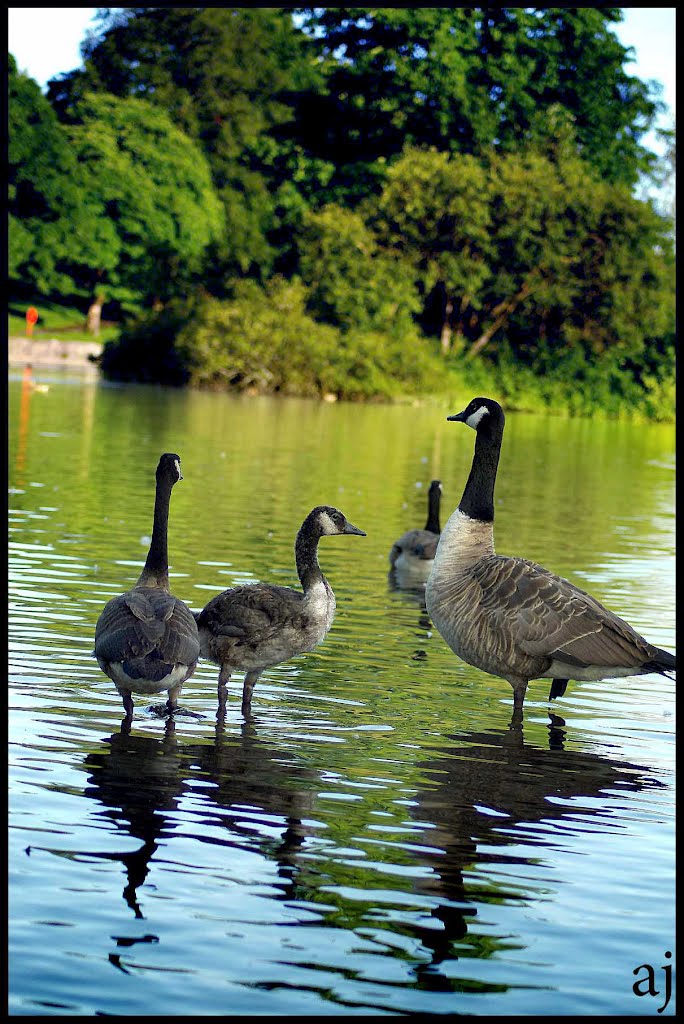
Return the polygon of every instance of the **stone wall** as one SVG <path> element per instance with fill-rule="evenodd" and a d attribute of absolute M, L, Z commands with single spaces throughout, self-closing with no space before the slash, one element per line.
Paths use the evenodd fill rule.
<path fill-rule="evenodd" d="M 99 357 L 103 347 L 99 342 L 71 342 L 54 339 L 43 340 L 15 337 L 8 340 L 8 363 L 16 365 L 65 366 L 96 366 L 88 356 Z"/>

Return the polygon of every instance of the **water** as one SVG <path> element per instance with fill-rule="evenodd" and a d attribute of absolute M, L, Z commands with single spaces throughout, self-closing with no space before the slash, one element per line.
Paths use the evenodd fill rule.
<path fill-rule="evenodd" d="M 654 675 L 597 683 L 572 683 L 549 717 L 546 680 L 529 684 L 523 734 L 509 730 L 513 696 L 508 684 L 460 663 L 430 625 L 420 595 L 387 586 L 387 553 L 407 527 L 424 525 L 429 481 L 443 482 L 443 521 L 458 502 L 472 457 L 474 433 L 444 419 L 473 396 L 461 395 L 452 408 L 385 407 L 237 398 L 134 386 L 114 387 L 56 373 L 43 375 L 47 393 L 10 376 L 9 464 L 10 1012 L 21 1015 L 329 1014 L 659 1015 L 674 954 L 674 682 Z M 496 549 L 537 559 L 590 591 L 657 644 L 674 649 L 674 438 L 671 426 L 601 423 L 509 414 L 497 487 Z M 122 701 L 91 655 L 95 622 L 104 603 L 136 581 L 149 544 L 155 464 L 163 450 L 181 454 L 184 479 L 172 492 L 169 540 L 172 589 L 194 609 L 232 583 L 262 579 L 296 587 L 292 542 L 303 517 L 316 503 L 336 504 L 368 537 L 323 538 L 320 561 L 337 595 L 334 628 L 317 651 L 267 671 L 256 686 L 250 725 L 240 715 L 241 678 L 234 676 L 225 720 L 216 722 L 216 667 L 202 662 L 182 692 L 181 707 L 204 717 L 160 721 L 138 697 L 131 731 L 122 731 Z M 674 1013 L 674 995 L 661 1015 Z"/>

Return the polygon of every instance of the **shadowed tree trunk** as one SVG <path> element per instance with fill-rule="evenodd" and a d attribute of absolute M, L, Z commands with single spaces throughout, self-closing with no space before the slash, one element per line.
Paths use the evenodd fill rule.
<path fill-rule="evenodd" d="M 447 355 L 451 346 L 452 332 L 451 317 L 453 310 L 453 302 L 447 294 L 445 302 L 442 328 L 441 330 L 440 343 L 442 354 Z"/>
<path fill-rule="evenodd" d="M 103 295 L 96 295 L 93 300 L 88 310 L 86 320 L 86 328 L 89 333 L 98 336 L 100 331 L 102 307 L 104 300 Z"/>

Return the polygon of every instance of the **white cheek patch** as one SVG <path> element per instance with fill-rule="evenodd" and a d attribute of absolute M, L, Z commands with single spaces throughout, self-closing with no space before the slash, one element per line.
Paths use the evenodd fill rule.
<path fill-rule="evenodd" d="M 181 468 L 179 460 L 174 460 L 174 464 L 176 469 L 178 478 L 179 480 L 183 479 L 181 471 Z"/>
<path fill-rule="evenodd" d="M 483 417 L 489 413 L 488 407 L 483 405 L 468 417 L 465 422 L 473 429 L 477 429 L 478 426 Z"/>
<path fill-rule="evenodd" d="M 339 533 L 339 529 L 337 528 L 327 512 L 321 512 L 319 515 L 319 520 L 321 527 L 321 531 L 323 535 L 331 535 Z"/>

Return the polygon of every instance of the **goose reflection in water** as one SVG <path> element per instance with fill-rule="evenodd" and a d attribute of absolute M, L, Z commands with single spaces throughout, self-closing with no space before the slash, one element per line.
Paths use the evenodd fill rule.
<path fill-rule="evenodd" d="M 431 869 L 428 877 L 416 883 L 416 892 L 435 897 L 430 926 L 417 929 L 430 959 L 415 969 L 421 986 L 441 991 L 457 986 L 438 969 L 445 960 L 459 958 L 454 946 L 466 937 L 469 920 L 478 912 L 472 904 L 488 897 L 463 880 L 464 872 L 487 863 L 526 864 L 529 858 L 477 850 L 479 846 L 531 845 L 529 834 L 516 833 L 517 826 L 544 822 L 544 829 L 534 831 L 535 859 L 546 843 L 556 843 L 559 833 L 554 828 L 583 830 L 584 826 L 577 818 L 610 813 L 610 791 L 635 792 L 664 785 L 647 774 L 647 768 L 592 753 L 565 749 L 565 721 L 557 715 L 550 715 L 548 749 L 524 742 L 521 715 L 515 711 L 509 729 L 452 736 L 452 743 L 420 765 L 422 772 L 431 777 L 430 785 L 418 792 L 411 813 L 418 821 L 431 823 L 425 837 L 434 851 L 420 857 L 423 864 Z M 497 886 L 496 898 L 531 899 L 522 889 L 507 893 Z"/>
<path fill-rule="evenodd" d="M 143 919 L 141 889 L 154 865 L 154 854 L 162 844 L 165 864 L 172 862 L 168 850 L 177 831 L 181 838 L 257 852 L 278 866 L 273 899 L 286 902 L 299 897 L 330 905 L 342 901 L 332 918 L 347 919 L 352 928 L 372 926 L 377 940 L 388 934 L 387 956 L 396 956 L 396 944 L 390 937 L 399 932 L 417 941 L 412 971 L 419 988 L 451 992 L 463 985 L 441 966 L 457 959 L 478 906 L 490 899 L 536 899 L 523 880 L 515 890 L 496 880 L 483 891 L 472 878 L 486 864 L 528 865 L 532 856 L 519 853 L 522 844 L 537 860 L 546 844 L 557 841 L 559 830 L 582 830 L 582 817 L 609 813 L 615 791 L 636 792 L 663 784 L 648 777 L 647 768 L 592 753 L 564 749 L 564 721 L 555 715 L 551 720 L 547 745 L 540 747 L 524 741 L 520 714 L 515 714 L 509 728 L 453 735 L 418 766 L 425 783 L 416 793 L 409 811 L 421 840 L 404 849 L 421 873 L 411 874 L 410 893 L 421 897 L 421 912 L 406 912 L 403 888 L 388 921 L 371 894 L 365 908 L 355 899 L 352 906 L 334 884 L 338 866 L 335 856 L 326 857 L 325 845 L 307 851 L 307 838 L 316 836 L 325 813 L 316 806 L 324 784 L 321 772 L 287 763 L 289 752 L 270 747 L 259 738 L 254 723 L 245 722 L 239 733 L 226 734 L 219 715 L 213 742 L 177 742 L 173 719 L 168 720 L 163 738 L 134 734 L 125 726 L 107 740 L 107 751 L 89 754 L 84 762 L 89 774 L 86 795 L 101 805 L 99 815 L 142 844 L 132 853 L 78 851 L 78 857 L 121 861 L 127 876 L 122 895 L 137 919 Z M 354 888 L 378 891 L 378 869 L 355 863 Z M 503 946 L 500 938 L 488 937 L 486 946 L 473 934 L 468 955 L 487 958 Z M 158 940 L 156 935 L 113 936 L 119 947 Z M 110 954 L 110 962 L 125 972 L 119 954 Z M 515 853 L 491 851 L 491 847 L 516 846 Z M 517 830 L 543 822 L 533 833 Z M 349 882 L 344 857 L 340 866 Z M 394 875 L 387 891 L 397 887 Z"/>
<path fill-rule="evenodd" d="M 244 841 L 277 862 L 282 899 L 291 898 L 295 858 L 312 829 L 301 821 L 309 816 L 314 794 L 303 784 L 297 787 L 292 775 L 310 775 L 317 783 L 319 774 L 303 772 L 274 760 L 284 754 L 260 742 L 253 725 L 245 722 L 238 737 L 225 735 L 223 717 L 218 715 L 214 743 L 177 743 L 173 718 L 166 722 L 163 739 L 132 733 L 125 719 L 120 731 L 107 739 L 108 751 L 89 754 L 84 762 L 90 773 L 85 794 L 103 806 L 102 816 L 143 844 L 132 853 L 92 853 L 80 850 L 80 856 L 122 861 L 127 879 L 122 895 L 137 919 L 144 918 L 138 892 L 147 878 L 154 855 L 161 842 L 168 843 L 177 827 L 176 812 L 182 797 L 197 794 L 192 781 L 202 779 L 202 810 L 206 810 L 207 820 L 199 823 L 194 838 L 201 842 L 222 843 L 234 847 Z M 212 808 L 220 808 L 220 823 L 226 826 L 225 837 L 201 835 L 203 824 L 216 826 L 217 820 Z M 274 819 L 281 819 L 283 828 L 279 841 L 272 838 Z M 268 815 L 268 836 L 257 833 Z M 118 945 L 130 945 L 133 939 L 119 938 Z M 141 941 L 152 941 L 155 936 L 145 936 Z"/>

